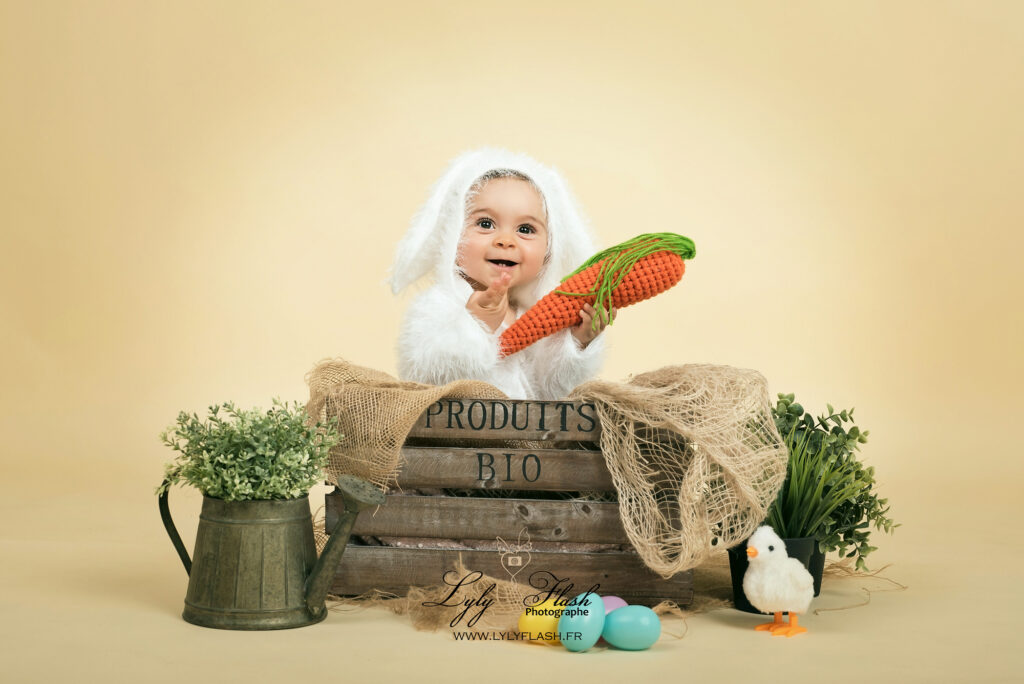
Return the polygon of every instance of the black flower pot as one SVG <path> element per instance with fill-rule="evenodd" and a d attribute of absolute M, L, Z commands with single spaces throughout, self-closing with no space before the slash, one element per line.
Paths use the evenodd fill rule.
<path fill-rule="evenodd" d="M 787 555 L 800 561 L 810 572 L 814 581 L 814 596 L 819 595 L 824 562 L 824 554 L 819 551 L 816 541 L 813 537 L 794 539 L 782 539 L 786 546 Z M 750 604 L 743 590 L 743 579 L 748 567 L 747 545 L 746 541 L 728 550 L 735 608 L 739 610 L 752 613 L 760 614 L 760 612 Z"/>
<path fill-rule="evenodd" d="M 814 583 L 814 596 L 817 597 L 820 593 L 824 567 L 825 561 L 825 553 L 819 550 L 818 544 L 814 543 L 808 568 L 812 576 Z"/>

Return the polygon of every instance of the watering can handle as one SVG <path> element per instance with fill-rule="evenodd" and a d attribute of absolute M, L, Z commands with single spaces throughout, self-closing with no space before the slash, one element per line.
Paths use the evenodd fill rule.
<path fill-rule="evenodd" d="M 186 573 L 190 575 L 192 562 L 176 528 L 171 517 L 168 502 L 169 485 L 159 496 L 159 508 L 162 520 L 166 530 L 185 567 Z M 169 484 L 165 481 L 165 486 Z"/>

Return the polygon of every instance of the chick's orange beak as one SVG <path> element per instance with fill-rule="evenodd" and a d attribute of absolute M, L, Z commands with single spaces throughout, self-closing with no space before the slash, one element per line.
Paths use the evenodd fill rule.
<path fill-rule="evenodd" d="M 754 547 L 749 547 L 745 550 L 749 558 L 755 558 L 758 554 L 758 550 Z"/>

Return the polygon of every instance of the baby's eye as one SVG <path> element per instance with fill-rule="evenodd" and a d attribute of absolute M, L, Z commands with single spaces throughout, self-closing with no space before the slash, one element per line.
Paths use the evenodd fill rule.
<path fill-rule="evenodd" d="M 536 231 L 531 225 L 527 224 L 522 224 L 518 229 L 519 232 L 525 234 L 532 234 L 536 232 Z"/>
<path fill-rule="evenodd" d="M 479 219 L 476 224 L 483 228 L 488 229 L 493 228 L 493 222 L 489 219 Z"/>

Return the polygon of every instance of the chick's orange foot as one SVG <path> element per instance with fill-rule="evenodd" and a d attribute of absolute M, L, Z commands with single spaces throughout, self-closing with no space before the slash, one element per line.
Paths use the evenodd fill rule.
<path fill-rule="evenodd" d="M 798 623 L 797 614 L 791 612 L 789 623 L 772 630 L 773 636 L 783 636 L 790 637 L 809 631 L 804 627 L 800 626 Z"/>
<path fill-rule="evenodd" d="M 755 627 L 755 631 L 771 631 L 774 633 L 776 629 L 788 627 L 782 620 L 782 612 L 775 612 L 773 622 L 760 624 Z"/>

